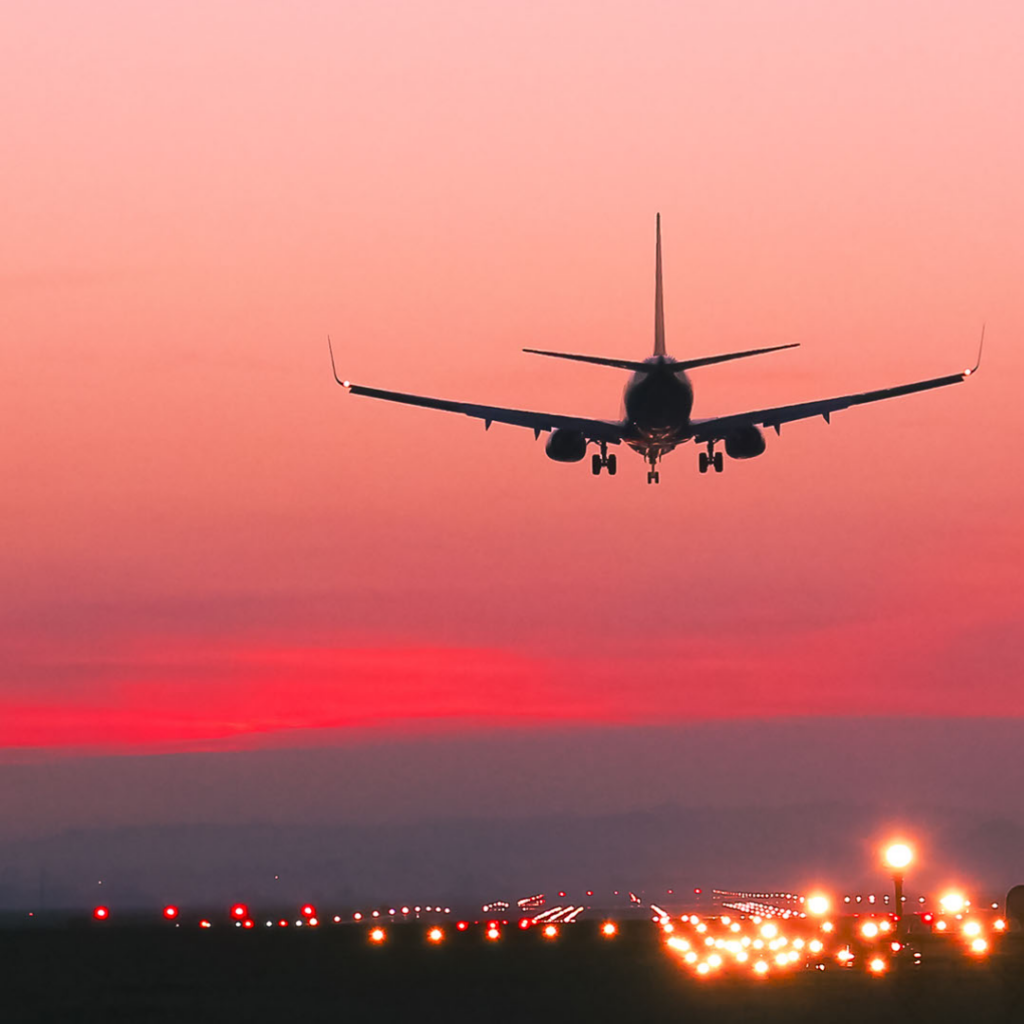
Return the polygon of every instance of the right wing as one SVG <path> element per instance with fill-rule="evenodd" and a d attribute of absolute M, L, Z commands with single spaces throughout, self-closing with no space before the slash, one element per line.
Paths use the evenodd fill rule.
<path fill-rule="evenodd" d="M 623 435 L 621 424 L 614 422 L 467 403 L 365 387 L 340 378 L 337 373 L 331 348 L 332 369 L 336 381 L 350 393 L 388 401 L 458 413 L 483 420 L 487 429 L 493 421 L 532 429 L 537 437 L 543 431 L 562 429 L 577 431 L 590 440 L 619 444 Z"/>
<path fill-rule="evenodd" d="M 773 427 L 778 433 L 781 424 L 821 415 L 828 423 L 831 413 L 854 406 L 941 387 L 962 382 L 980 367 L 981 351 L 979 347 L 978 364 L 959 373 L 918 382 L 828 399 L 766 409 L 691 422 L 693 439 L 698 443 L 724 439 L 737 430 L 751 426 Z"/>

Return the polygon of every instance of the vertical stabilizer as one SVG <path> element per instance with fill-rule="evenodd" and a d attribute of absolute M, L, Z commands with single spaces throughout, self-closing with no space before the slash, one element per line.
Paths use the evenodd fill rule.
<path fill-rule="evenodd" d="M 666 355 L 665 342 L 662 273 L 661 237 L 660 230 L 660 212 L 656 218 L 656 285 L 655 308 L 655 333 L 654 356 L 662 356 Z"/>

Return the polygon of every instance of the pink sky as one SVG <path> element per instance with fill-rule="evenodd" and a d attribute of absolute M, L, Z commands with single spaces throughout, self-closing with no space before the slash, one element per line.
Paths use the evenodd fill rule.
<path fill-rule="evenodd" d="M 1020 468 L 1024 237 L 1024 11 L 1018 3 L 419 4 L 118 3 L 6 4 L 0 17 L 5 223 L 0 249 L 5 393 L 0 409 L 0 745 L 130 751 L 253 745 L 384 727 L 410 731 L 812 715 L 1021 716 L 1024 481 Z M 659 488 L 647 488 L 641 459 L 623 452 L 615 480 L 548 461 L 528 431 L 349 397 L 331 381 L 324 336 L 333 333 L 344 375 L 368 385 L 606 418 L 618 415 L 623 373 L 522 356 L 523 345 L 641 359 L 652 348 L 654 212 L 663 214 L 668 349 L 678 357 L 796 341 L 802 349 L 693 373 L 697 416 L 815 398 L 957 371 L 972 362 L 983 318 L 989 338 L 983 371 L 967 385 L 785 428 L 761 459 L 700 478 L 690 447 L 666 459 Z"/>

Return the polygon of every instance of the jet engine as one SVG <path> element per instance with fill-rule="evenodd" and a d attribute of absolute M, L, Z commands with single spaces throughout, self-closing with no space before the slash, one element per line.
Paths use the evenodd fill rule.
<path fill-rule="evenodd" d="M 731 459 L 747 459 L 756 457 L 762 454 L 766 448 L 766 442 L 760 429 L 755 426 L 747 426 L 726 437 L 725 442 L 726 452 Z"/>
<path fill-rule="evenodd" d="M 581 432 L 567 429 L 555 429 L 548 440 L 545 449 L 546 454 L 550 459 L 561 462 L 580 462 L 586 456 L 587 440 Z"/>

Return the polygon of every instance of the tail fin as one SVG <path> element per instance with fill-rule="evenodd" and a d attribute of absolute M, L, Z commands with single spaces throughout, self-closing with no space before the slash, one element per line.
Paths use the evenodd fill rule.
<path fill-rule="evenodd" d="M 655 308 L 655 341 L 653 355 L 658 356 L 666 356 L 663 298 L 661 242 L 660 223 L 660 212 L 656 216 L 656 285 Z"/>

